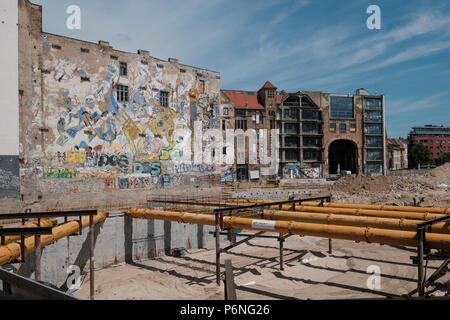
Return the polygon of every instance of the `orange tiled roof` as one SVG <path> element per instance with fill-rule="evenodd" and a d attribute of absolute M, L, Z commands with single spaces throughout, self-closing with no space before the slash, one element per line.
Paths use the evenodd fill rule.
<path fill-rule="evenodd" d="M 258 101 L 257 92 L 235 91 L 224 91 L 225 94 L 234 104 L 235 109 L 240 109 L 259 110 L 263 110 L 265 109 L 263 105 L 261 105 Z"/>

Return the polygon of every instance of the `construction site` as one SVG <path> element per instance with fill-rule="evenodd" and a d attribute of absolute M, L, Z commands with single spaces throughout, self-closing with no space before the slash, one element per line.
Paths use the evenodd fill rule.
<path fill-rule="evenodd" d="M 36 201 L 24 199 L 20 204 L 31 211 L 31 218 L 23 220 L 22 235 L 8 236 L 7 230 L 15 226 L 4 220 L 14 218 L 9 215 L 2 216 L 3 226 L 0 262 L 4 267 L 30 279 L 40 278 L 42 282 L 60 288 L 79 299 L 124 300 L 208 300 L 239 299 L 243 300 L 302 299 L 380 299 L 406 297 L 449 297 L 450 279 L 448 273 L 450 239 L 449 220 L 450 166 L 446 164 L 423 175 L 408 177 L 344 177 L 332 185 L 306 189 L 254 189 L 213 188 L 184 192 L 174 190 L 173 193 L 129 192 L 90 195 L 88 200 L 78 196 L 50 197 Z M 75 286 L 74 265 L 80 267 L 79 287 L 69 290 L 71 280 Z M 2 207 L 13 211 L 18 202 L 11 199 L 2 201 Z M 41 229 L 52 231 L 40 236 L 40 251 L 36 252 L 36 239 Z M 380 278 L 371 284 L 370 278 L 376 270 Z M 78 202 L 80 206 L 68 206 Z"/>
<path fill-rule="evenodd" d="M 407 156 L 400 142 L 391 142 L 392 158 L 388 157 L 385 96 L 362 88 L 350 93 L 295 90 L 286 94 L 267 80 L 258 91 L 223 90 L 219 72 L 183 64 L 173 57 L 162 61 L 141 48 L 135 53 L 116 50 L 107 41 L 89 42 L 43 31 L 43 7 L 26 0 L 6 0 L 0 5 L 1 35 L 3 39 L 1 85 L 4 106 L 9 107 L 0 120 L 0 299 L 91 300 L 243 300 L 446 299 L 450 297 L 450 163 L 434 168 L 390 170 L 387 163 L 405 165 Z"/>

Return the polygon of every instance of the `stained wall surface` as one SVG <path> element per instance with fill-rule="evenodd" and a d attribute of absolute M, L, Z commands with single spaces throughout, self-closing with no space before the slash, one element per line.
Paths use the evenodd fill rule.
<path fill-rule="evenodd" d="M 2 42 L 0 53 L 0 60 L 2 63 L 2 69 L 0 73 L 0 95 L 2 98 L 0 104 L 1 115 L 0 118 L 0 198 L 19 195 L 19 115 L 18 64 L 18 4 L 17 0 L 4 0 L 0 9 L 0 38 Z"/>
<path fill-rule="evenodd" d="M 20 145 L 22 162 L 21 169 L 21 194 L 40 193 L 44 194 L 57 193 L 96 192 L 129 189 L 169 188 L 186 185 L 200 185 L 220 183 L 222 167 L 187 161 L 184 165 L 177 162 L 180 158 L 193 159 L 194 122 L 201 122 L 202 130 L 221 129 L 220 108 L 220 73 L 180 64 L 175 58 L 164 61 L 151 57 L 148 51 L 140 50 L 135 54 L 113 50 L 107 42 L 90 43 L 42 32 L 42 7 L 31 5 L 27 0 L 18 0 L 21 4 L 20 63 L 23 95 L 20 106 L 21 110 Z M 162 96 L 167 94 L 167 104 L 162 102 Z M 124 95 L 119 94 L 124 88 L 128 91 Z"/>

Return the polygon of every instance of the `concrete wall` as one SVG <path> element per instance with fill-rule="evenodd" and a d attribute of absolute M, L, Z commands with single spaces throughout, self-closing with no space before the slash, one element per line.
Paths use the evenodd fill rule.
<path fill-rule="evenodd" d="M 32 5 L 26 0 L 19 0 L 22 5 L 20 12 L 21 31 L 20 38 L 20 72 L 24 94 L 21 98 L 21 134 L 20 138 L 22 163 L 21 168 L 21 192 L 26 195 L 36 191 L 43 194 L 54 193 L 98 192 L 105 190 L 167 188 L 167 187 L 220 182 L 221 168 L 192 163 L 191 145 L 195 121 L 201 121 L 203 130 L 221 128 L 220 113 L 220 74 L 209 70 L 183 65 L 175 59 L 164 61 L 150 56 L 149 51 L 139 50 L 137 54 L 114 50 L 107 42 L 91 43 L 42 32 L 42 7 Z M 128 86 L 128 101 L 120 101 L 117 96 L 118 86 Z M 172 160 L 181 155 L 188 159 L 186 166 L 177 166 Z M 160 96 L 163 91 L 168 93 L 168 106 L 160 105 Z M 127 63 L 127 75 L 120 74 L 120 63 Z"/>
<path fill-rule="evenodd" d="M 173 223 L 161 221 L 150 221 L 134 219 L 120 215 L 109 217 L 105 222 L 95 226 L 94 232 L 95 240 L 95 268 L 100 268 L 152 258 L 163 256 L 166 252 L 170 255 L 171 249 L 178 248 L 190 249 L 203 248 L 213 249 L 215 245 L 215 238 L 208 233 L 214 230 L 213 227 Z M 83 230 L 82 236 L 77 236 L 61 239 L 56 243 L 43 249 L 42 253 L 41 266 L 42 281 L 64 288 L 68 276 L 67 271 L 70 266 L 77 266 L 82 270 L 89 271 L 89 227 Z M 26 263 L 22 265 L 9 265 L 4 267 L 17 269 L 19 274 L 28 277 L 34 278 L 34 252 L 26 256 Z"/>
<path fill-rule="evenodd" d="M 0 60 L 2 64 L 2 70 L 0 73 L 0 94 L 1 98 L 0 107 L 1 112 L 0 123 L 0 198 L 12 196 L 17 196 L 19 192 L 18 178 L 19 174 L 19 116 L 18 61 L 18 4 L 17 0 L 2 0 L 0 6 L 0 39 L 2 40 L 0 54 Z"/>

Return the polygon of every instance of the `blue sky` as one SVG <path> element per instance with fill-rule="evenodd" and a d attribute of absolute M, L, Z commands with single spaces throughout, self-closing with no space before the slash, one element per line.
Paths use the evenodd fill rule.
<path fill-rule="evenodd" d="M 187 0 L 150 0 L 31 0 L 43 6 L 43 31 L 95 42 L 106 39 L 116 49 L 133 52 L 139 49 L 149 50 L 152 56 L 163 59 L 171 57 L 178 58 L 180 62 L 221 72 L 223 89 L 258 90 L 268 79 L 281 90 L 289 91 L 310 90 L 337 93 L 354 93 L 357 88 L 367 88 L 371 93 L 386 94 L 387 107 L 386 121 L 390 137 L 406 137 L 412 126 L 431 124 L 450 126 L 450 2 L 446 0 L 377 1 L 351 0 Z M 381 8 L 382 30 L 370 30 L 366 27 L 367 7 L 374 3 Z M 68 30 L 66 8 L 73 3 L 81 7 L 81 30 Z"/>

